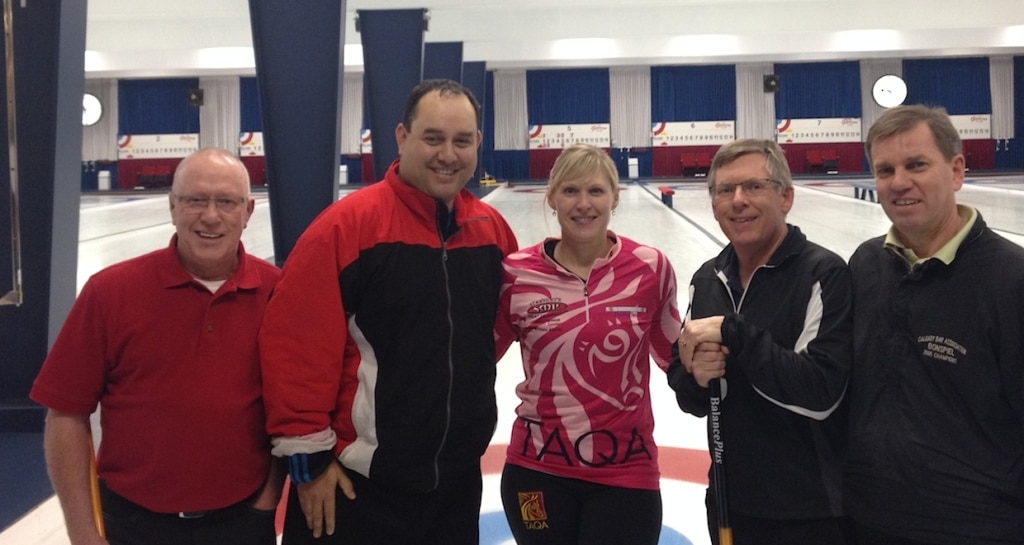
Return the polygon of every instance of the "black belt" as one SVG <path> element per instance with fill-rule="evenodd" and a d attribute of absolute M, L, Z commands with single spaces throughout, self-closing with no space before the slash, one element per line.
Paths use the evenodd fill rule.
<path fill-rule="evenodd" d="M 239 502 L 220 509 L 197 511 L 187 511 L 172 513 L 165 513 L 155 512 L 145 508 L 128 499 L 113 492 L 106 486 L 104 482 L 100 481 L 101 498 L 104 511 L 113 514 L 141 514 L 155 518 L 192 520 L 203 519 L 208 520 L 226 517 L 237 514 L 247 509 L 254 498 L 255 494 Z"/>

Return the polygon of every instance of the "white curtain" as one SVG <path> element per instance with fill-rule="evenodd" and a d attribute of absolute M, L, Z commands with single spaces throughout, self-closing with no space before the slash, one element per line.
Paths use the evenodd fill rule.
<path fill-rule="evenodd" d="M 347 155 L 360 153 L 361 133 L 363 122 L 363 73 L 345 73 L 343 81 L 341 117 L 340 128 L 340 154 Z"/>
<path fill-rule="evenodd" d="M 990 67 L 990 83 L 992 107 L 991 118 L 991 132 L 993 140 L 1007 140 L 1015 137 L 1014 124 L 1015 115 L 1013 95 L 1014 75 L 1014 60 L 1009 56 L 989 57 Z"/>
<path fill-rule="evenodd" d="M 96 124 L 83 128 L 82 161 L 117 161 L 118 113 L 118 83 L 116 79 L 87 79 L 85 83 L 85 92 L 93 94 L 100 100 L 102 107 L 102 115 Z"/>
<path fill-rule="evenodd" d="M 494 144 L 496 150 L 528 150 L 528 130 L 526 70 L 495 70 L 494 75 Z"/>
<path fill-rule="evenodd" d="M 737 138 L 743 138 L 776 139 L 777 133 L 774 94 L 763 91 L 763 76 L 773 74 L 774 68 L 773 63 L 757 63 L 755 64 L 736 64 L 736 93 L 737 107 L 736 134 Z"/>
<path fill-rule="evenodd" d="M 203 104 L 200 108 L 200 130 L 199 139 L 200 147 L 217 147 L 229 150 L 237 154 L 239 150 L 240 122 L 240 83 L 238 77 L 205 77 L 199 79 L 199 88 L 203 90 Z"/>
<path fill-rule="evenodd" d="M 610 103 L 611 147 L 616 148 L 646 148 L 651 146 L 651 80 L 649 67 L 611 67 L 609 71 L 610 79 Z"/>
<path fill-rule="evenodd" d="M 861 139 L 865 141 L 870 128 L 885 109 L 875 103 L 872 92 L 875 81 L 883 75 L 893 75 L 902 76 L 902 61 L 898 59 L 865 59 L 860 61 L 860 81 L 862 100 Z"/>

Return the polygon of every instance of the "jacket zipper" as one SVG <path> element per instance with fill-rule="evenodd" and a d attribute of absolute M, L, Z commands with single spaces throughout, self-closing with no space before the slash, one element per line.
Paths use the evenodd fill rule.
<path fill-rule="evenodd" d="M 739 314 L 743 303 L 748 292 L 753 283 L 753 279 L 760 270 L 766 268 L 774 268 L 774 265 L 760 265 L 751 274 L 746 287 L 744 290 L 739 302 L 735 300 L 733 292 L 729 285 L 727 276 L 723 270 L 716 270 L 716 275 L 723 285 L 730 298 L 735 313 Z"/>
<path fill-rule="evenodd" d="M 454 337 L 454 322 L 452 316 L 452 298 L 449 275 L 447 267 L 448 256 L 447 251 L 447 241 L 439 228 L 439 235 L 441 246 L 441 262 L 444 279 L 445 291 L 447 302 L 447 310 L 446 315 L 449 327 L 447 358 L 448 362 L 448 389 L 446 394 L 445 413 L 445 425 L 440 444 L 434 456 L 434 489 L 438 488 L 440 481 L 440 455 L 444 448 L 450 431 L 451 419 L 451 398 L 454 385 L 453 341 Z"/>

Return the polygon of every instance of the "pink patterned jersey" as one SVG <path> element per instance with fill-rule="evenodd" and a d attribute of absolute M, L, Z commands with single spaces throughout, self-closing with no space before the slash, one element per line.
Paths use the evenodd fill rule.
<path fill-rule="evenodd" d="M 545 253 L 545 244 L 554 244 L 553 239 L 505 257 L 501 303 L 496 328 L 498 354 L 503 354 L 513 340 L 519 339 L 526 379 L 516 387 L 520 402 L 507 453 L 508 463 L 556 475 L 626 488 L 659 489 L 659 472 L 653 434 L 654 423 L 648 389 L 651 357 L 663 370 L 667 368 L 681 325 L 676 299 L 676 279 L 668 259 L 658 250 L 610 233 L 615 242 L 608 255 L 596 261 L 586 282 L 561 266 Z"/>

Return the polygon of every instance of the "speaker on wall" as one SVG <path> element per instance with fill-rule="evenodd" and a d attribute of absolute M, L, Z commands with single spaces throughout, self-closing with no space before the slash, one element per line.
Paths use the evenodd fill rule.
<path fill-rule="evenodd" d="M 767 93 L 773 93 L 777 91 L 779 87 L 780 83 L 779 75 L 771 74 L 769 75 L 763 75 L 763 91 Z"/>
<path fill-rule="evenodd" d="M 191 89 L 189 92 L 189 98 L 188 96 L 189 105 L 198 107 L 203 105 L 203 89 Z"/>

